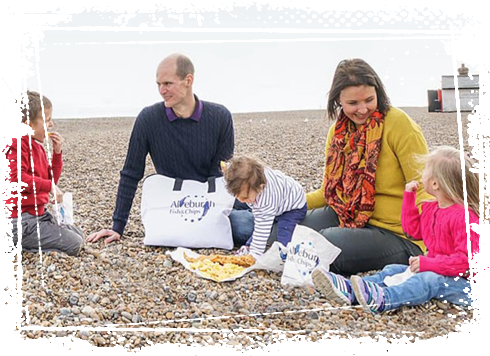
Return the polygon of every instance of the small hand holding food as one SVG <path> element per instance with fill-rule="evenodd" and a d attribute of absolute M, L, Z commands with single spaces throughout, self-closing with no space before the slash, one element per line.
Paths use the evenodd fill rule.
<path fill-rule="evenodd" d="M 53 152 L 55 152 L 57 154 L 61 153 L 64 140 L 60 134 L 56 132 L 52 131 L 54 132 L 48 132 L 48 137 L 52 140 L 53 146 Z"/>
<path fill-rule="evenodd" d="M 418 273 L 420 270 L 420 258 L 419 256 L 413 257 L 413 256 L 409 258 L 409 263 L 411 272 L 416 273 Z"/>
<path fill-rule="evenodd" d="M 51 192 L 51 193 L 54 197 L 57 203 L 59 204 L 63 202 L 63 193 L 58 187 L 55 183 Z"/>
<path fill-rule="evenodd" d="M 419 183 L 418 182 L 413 180 L 406 184 L 405 189 L 406 192 L 415 192 L 417 191 L 419 187 Z"/>
<path fill-rule="evenodd" d="M 220 161 L 220 167 L 222 172 L 226 172 L 230 164 L 228 162 L 224 161 Z"/>

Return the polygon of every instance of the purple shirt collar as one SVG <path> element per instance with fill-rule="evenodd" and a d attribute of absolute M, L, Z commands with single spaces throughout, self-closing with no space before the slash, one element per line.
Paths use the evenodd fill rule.
<path fill-rule="evenodd" d="M 194 95 L 194 97 L 196 101 L 196 106 L 194 111 L 190 117 L 189 118 L 197 122 L 199 122 L 201 118 L 203 109 L 203 105 L 196 95 Z M 166 107 L 166 114 L 169 121 L 172 122 L 179 118 L 176 116 L 172 109 L 173 108 Z"/>

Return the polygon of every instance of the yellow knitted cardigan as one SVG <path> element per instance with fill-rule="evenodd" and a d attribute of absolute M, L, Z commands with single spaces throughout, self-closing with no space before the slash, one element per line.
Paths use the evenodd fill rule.
<path fill-rule="evenodd" d="M 428 154 L 427 144 L 420 128 L 403 110 L 391 106 L 386 115 L 381 147 L 375 181 L 375 208 L 368 224 L 389 230 L 405 238 L 401 225 L 401 209 L 405 184 L 412 180 L 421 181 L 420 167 L 413 160 L 413 154 Z M 327 204 L 324 197 L 325 179 L 320 189 L 307 194 L 307 201 L 308 209 L 323 208 Z M 417 205 L 420 209 L 421 202 L 433 199 L 423 188 L 421 183 L 417 196 Z M 325 151 L 327 153 L 334 131 L 334 125 L 332 125 L 328 133 Z M 425 253 L 426 248 L 422 241 L 411 241 L 420 246 Z"/>

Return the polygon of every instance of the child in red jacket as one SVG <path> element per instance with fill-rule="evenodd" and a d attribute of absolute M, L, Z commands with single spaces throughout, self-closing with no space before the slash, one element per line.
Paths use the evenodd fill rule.
<path fill-rule="evenodd" d="M 78 228 L 70 225 L 60 224 L 45 208 L 51 193 L 59 205 L 62 201 L 63 194 L 57 185 L 62 169 L 62 148 L 63 138 L 56 132 L 49 132 L 48 135 L 52 142 L 53 154 L 51 165 L 49 164 L 43 144 L 46 137 L 46 133 L 54 127 L 52 119 L 52 105 L 50 100 L 43 96 L 42 101 L 39 93 L 32 91 L 27 91 L 28 107 L 22 106 L 22 122 L 30 126 L 34 130 L 32 134 L 21 137 L 19 146 L 18 140 L 14 138 L 6 153 L 10 169 L 10 182 L 15 183 L 20 181 L 23 186 L 20 190 L 22 199 L 18 202 L 18 191 L 13 191 L 10 199 L 5 202 L 10 209 L 10 216 L 12 224 L 13 242 L 17 246 L 18 234 L 18 224 L 20 220 L 22 230 L 21 239 L 22 249 L 28 251 L 60 251 L 72 255 L 77 255 L 84 241 L 83 232 Z M 18 152 L 20 148 L 20 172 L 18 168 Z"/>
<path fill-rule="evenodd" d="M 367 277 L 353 276 L 349 279 L 320 269 L 313 270 L 312 279 L 317 289 L 329 299 L 338 303 L 346 305 L 358 303 L 371 312 L 381 312 L 398 308 L 404 305 L 415 305 L 422 304 L 433 298 L 450 302 L 459 305 L 470 305 L 471 284 L 469 280 L 469 258 L 479 251 L 479 235 L 470 228 L 469 233 L 471 248 L 469 255 L 467 245 L 467 215 L 469 224 L 479 224 L 479 182 L 478 175 L 470 170 L 472 162 L 466 157 L 464 161 L 468 210 L 464 206 L 463 179 L 459 149 L 444 146 L 435 150 L 425 158 L 425 167 L 421 179 L 426 192 L 435 197 L 433 201 L 423 202 L 421 215 L 415 203 L 419 183 L 414 181 L 406 184 L 403 201 L 401 219 L 403 229 L 405 233 L 415 239 L 423 239 L 428 251 L 426 256 L 411 257 L 408 262 L 409 266 L 394 264 L 388 265 L 380 272 Z M 407 273 L 409 278 L 399 283 L 392 284 L 384 278 Z"/>

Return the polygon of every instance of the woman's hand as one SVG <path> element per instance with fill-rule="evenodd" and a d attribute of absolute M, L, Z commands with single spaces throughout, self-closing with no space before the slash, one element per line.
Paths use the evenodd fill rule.
<path fill-rule="evenodd" d="M 420 258 L 419 256 L 413 257 L 413 256 L 409 258 L 409 263 L 411 272 L 416 273 L 420 272 Z"/>
<path fill-rule="evenodd" d="M 418 182 L 413 180 L 406 184 L 405 189 L 406 192 L 415 192 L 417 191 L 419 187 L 419 183 Z"/>

